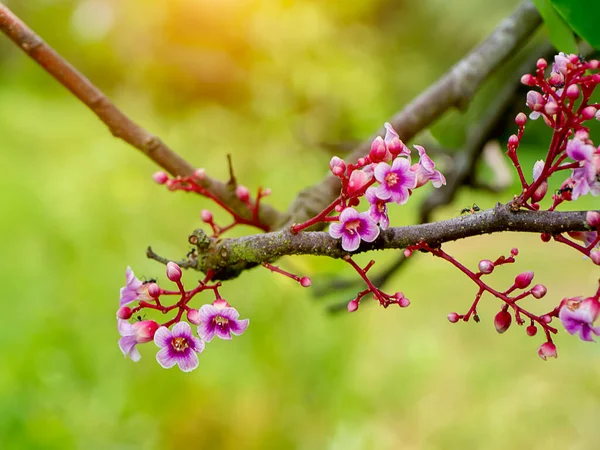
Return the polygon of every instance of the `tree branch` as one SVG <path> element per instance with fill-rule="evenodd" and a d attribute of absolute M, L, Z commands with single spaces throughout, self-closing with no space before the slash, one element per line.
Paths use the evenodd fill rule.
<path fill-rule="evenodd" d="M 4 5 L 0 2 L 0 30 L 52 76 L 72 93 L 90 109 L 104 122 L 114 136 L 123 140 L 142 152 L 159 166 L 175 176 L 191 176 L 195 168 L 170 148 L 156 136 L 149 132 L 129 118 L 113 103 L 88 79 L 64 59 Z M 244 218 L 251 218 L 251 214 L 246 205 L 235 196 L 235 188 L 206 176 L 199 184 L 210 191 Z M 286 221 L 287 216 L 266 205 L 261 205 L 259 217 L 262 223 L 270 225 L 274 228 Z"/>
<path fill-rule="evenodd" d="M 573 212 L 525 211 L 512 211 L 509 206 L 500 204 L 494 208 L 467 216 L 462 216 L 440 222 L 393 228 L 381 232 L 379 238 L 372 243 L 363 243 L 354 254 L 376 250 L 391 249 L 402 249 L 420 242 L 425 242 L 431 247 L 437 247 L 443 243 L 479 235 L 509 231 L 513 232 L 546 233 L 555 234 L 571 231 L 585 231 L 590 229 L 586 221 L 586 211 Z M 340 240 L 332 238 L 327 232 L 302 232 L 294 235 L 288 229 L 281 231 L 219 240 L 213 239 L 208 249 L 199 257 L 197 269 L 201 271 L 214 270 L 216 274 L 215 279 L 234 278 L 244 270 L 264 262 L 269 262 L 286 255 L 314 255 L 341 258 L 349 254 L 341 248 Z"/>
<path fill-rule="evenodd" d="M 403 141 L 408 141 L 430 124 L 447 110 L 453 107 L 464 108 L 482 83 L 525 43 L 541 22 L 541 18 L 531 1 L 525 0 L 514 13 L 503 21 L 484 42 L 473 50 L 454 66 L 440 79 L 389 120 Z M 301 223 L 323 210 L 339 193 L 340 188 L 339 179 L 331 175 L 319 183 L 301 192 L 289 208 L 291 219 L 294 223 Z M 376 135 L 383 135 L 385 131 L 382 127 L 372 138 L 363 142 L 345 159 L 352 162 L 368 153 L 373 139 Z"/>

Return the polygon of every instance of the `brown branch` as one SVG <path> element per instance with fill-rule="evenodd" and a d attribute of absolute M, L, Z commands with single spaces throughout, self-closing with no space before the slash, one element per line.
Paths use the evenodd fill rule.
<path fill-rule="evenodd" d="M 0 2 L 0 30 L 52 76 L 72 93 L 99 117 L 114 136 L 123 140 L 142 152 L 159 166 L 175 176 L 190 176 L 196 169 L 159 139 L 129 118 L 113 103 L 89 80 L 63 58 L 5 6 Z M 246 205 L 235 196 L 235 188 L 206 176 L 201 184 L 237 212 L 240 216 L 250 219 L 251 215 Z M 287 216 L 266 205 L 260 205 L 260 221 L 275 228 L 286 220 Z"/>
<path fill-rule="evenodd" d="M 589 230 L 586 220 L 586 211 L 575 212 L 521 211 L 514 212 L 506 205 L 499 204 L 494 208 L 467 216 L 462 216 L 440 222 L 393 228 L 381 232 L 379 238 L 372 243 L 363 243 L 354 254 L 376 250 L 391 249 L 402 249 L 423 241 L 433 248 L 445 242 L 453 241 L 479 235 L 509 231 L 513 232 L 546 233 L 555 234 L 571 231 L 582 231 Z M 213 240 L 204 255 L 200 255 L 197 269 L 205 272 L 210 269 L 216 271 L 218 280 L 226 273 L 228 278 L 234 277 L 246 269 L 265 262 L 270 262 L 283 256 L 292 255 L 314 255 L 341 258 L 349 254 L 341 248 L 340 240 L 335 239 L 325 232 L 302 232 L 294 235 L 288 229 L 281 231 L 229 239 Z"/>
<path fill-rule="evenodd" d="M 435 83 L 389 120 L 403 141 L 409 140 L 449 109 L 453 107 L 464 108 L 482 83 L 528 40 L 541 22 L 541 17 L 533 5 L 529 0 L 525 0 L 514 13 L 503 21 L 484 42 L 468 54 Z M 320 183 L 301 192 L 289 208 L 289 212 L 293 222 L 301 223 L 323 210 L 339 193 L 340 187 L 338 178 L 329 176 Z M 374 135 L 355 149 L 347 160 L 354 161 L 369 152 Z M 383 135 L 383 128 L 378 131 L 377 135 Z"/>

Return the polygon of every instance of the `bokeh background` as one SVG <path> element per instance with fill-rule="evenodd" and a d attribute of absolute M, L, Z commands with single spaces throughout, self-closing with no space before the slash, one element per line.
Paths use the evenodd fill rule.
<path fill-rule="evenodd" d="M 115 314 L 127 264 L 139 275 L 165 280 L 163 267 L 144 258 L 149 243 L 160 253 L 176 258 L 188 252 L 187 234 L 200 225 L 199 210 L 210 206 L 204 199 L 166 191 L 149 178 L 157 168 L 140 153 L 112 137 L 98 119 L 7 40 L 0 35 L 0 284 L 2 291 L 0 339 L 0 448 L 5 449 L 280 449 L 588 448 L 595 445 L 600 393 L 598 347 L 561 333 L 557 338 L 560 358 L 544 363 L 535 353 L 543 338 L 530 338 L 517 326 L 498 336 L 491 323 L 499 302 L 486 296 L 480 306 L 481 323 L 449 324 L 445 316 L 451 311 L 466 312 L 476 291 L 473 285 L 446 264 L 421 254 L 388 284 L 388 291 L 402 290 L 412 301 L 411 308 L 385 310 L 365 303 L 356 314 L 329 315 L 325 305 L 352 298 L 352 291 L 318 299 L 289 280 L 258 268 L 224 285 L 221 293 L 252 323 L 247 332 L 231 342 L 210 342 L 197 370 L 188 374 L 158 367 L 152 343 L 141 347 L 143 358 L 138 364 L 124 359 L 117 346 Z M 4 0 L 9 6 L 135 119 L 215 177 L 226 178 L 226 154 L 231 152 L 239 179 L 253 190 L 260 185 L 273 189 L 269 203 L 284 210 L 298 191 L 324 177 L 331 154 L 367 136 L 479 42 L 510 12 L 517 2 L 352 0 L 346 2 L 274 0 Z M 513 234 L 488 236 L 446 245 L 448 250 L 467 264 L 509 253 L 510 247 L 520 247 L 518 262 L 493 274 L 499 286 L 507 286 L 518 272 L 533 269 L 550 292 L 530 305 L 536 312 L 546 311 L 564 297 L 595 292 L 599 269 L 557 244 L 541 244 L 539 237 Z M 342 263 L 319 258 L 300 257 L 279 261 L 284 268 L 312 277 L 316 284 L 353 273 Z M 436 219 L 450 218 L 474 201 L 484 209 L 510 198 L 516 187 L 499 196 L 462 190 L 457 203 L 437 212 Z M 394 224 L 414 223 L 419 196 L 393 214 Z M 543 139 L 532 139 L 523 155 L 527 168 L 543 155 Z M 392 252 L 377 254 L 378 267 L 393 259 Z M 573 208 L 598 207 L 593 198 L 578 202 Z M 544 137 L 543 124 L 536 123 L 531 134 Z"/>

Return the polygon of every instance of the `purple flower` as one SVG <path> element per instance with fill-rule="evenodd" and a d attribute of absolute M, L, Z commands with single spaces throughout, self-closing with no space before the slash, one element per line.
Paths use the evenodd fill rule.
<path fill-rule="evenodd" d="M 571 196 L 572 200 L 575 200 L 581 196 L 591 193 L 595 196 L 600 195 L 600 177 L 596 169 L 595 163 L 585 161 L 582 167 L 573 170 L 571 178 L 573 183 L 573 188 Z"/>
<path fill-rule="evenodd" d="M 586 144 L 582 141 L 575 138 L 568 141 L 566 148 L 567 155 L 571 158 L 576 161 L 587 161 L 591 162 L 596 149 L 591 145 Z"/>
<path fill-rule="evenodd" d="M 420 158 L 419 163 L 412 166 L 411 170 L 416 173 L 417 180 L 416 187 L 424 185 L 427 181 L 431 181 L 434 187 L 438 188 L 446 184 L 446 180 L 443 174 L 437 170 L 435 170 L 435 164 L 427 154 L 424 148 L 418 145 L 413 145 L 418 151 Z"/>
<path fill-rule="evenodd" d="M 339 219 L 339 223 L 332 223 L 329 228 L 329 234 L 334 238 L 342 238 L 342 248 L 350 252 L 358 249 L 361 239 L 367 242 L 372 242 L 379 236 L 379 228 L 371 219 L 368 212 L 358 213 L 355 209 L 348 207 L 341 212 Z M 388 167 L 386 163 L 380 163 Z"/>
<path fill-rule="evenodd" d="M 201 353 L 205 347 L 204 341 L 192 335 L 192 331 L 190 325 L 186 322 L 179 322 L 173 326 L 172 331 L 165 327 L 160 327 L 156 332 L 154 336 L 154 342 L 160 349 L 156 356 L 158 363 L 164 368 L 172 368 L 176 363 L 183 372 L 188 372 L 194 370 L 199 364 L 197 353 Z"/>
<path fill-rule="evenodd" d="M 570 61 L 568 57 L 564 52 L 560 52 L 559 54 L 554 56 L 554 62 L 552 66 L 552 72 L 559 73 L 566 76 L 568 68 L 570 64 Z"/>
<path fill-rule="evenodd" d="M 126 320 L 118 319 L 117 322 L 119 334 L 122 336 L 118 343 L 121 350 L 125 357 L 129 356 L 132 360 L 136 362 L 140 360 L 141 356 L 136 347 L 137 343 L 144 343 L 152 340 L 157 329 L 158 329 L 158 325 L 155 321 L 149 320 L 135 322 L 133 325 Z"/>
<path fill-rule="evenodd" d="M 231 333 L 238 336 L 242 334 L 247 328 L 249 324 L 249 319 L 238 320 L 239 314 L 236 309 L 232 307 L 224 300 L 217 300 L 211 305 L 206 304 L 202 306 L 199 311 L 200 321 L 198 328 L 198 334 L 205 341 L 210 342 L 216 334 L 219 338 L 226 340 L 232 339 Z"/>
<path fill-rule="evenodd" d="M 394 160 L 391 167 L 386 163 L 380 163 L 375 167 L 374 172 L 375 178 L 381 185 L 377 188 L 377 196 L 384 201 L 390 199 L 398 204 L 403 204 L 407 202 L 410 195 L 409 189 L 413 189 L 416 187 L 417 177 L 415 173 L 410 170 L 410 161 L 404 158 L 399 157 Z"/>
<path fill-rule="evenodd" d="M 148 293 L 147 287 L 149 283 L 144 283 L 135 277 L 133 270 L 129 267 L 126 268 L 126 285 L 120 289 L 120 306 L 123 306 L 137 300 L 153 300 Z"/>
<path fill-rule="evenodd" d="M 567 299 L 563 300 L 559 313 L 559 317 L 567 332 L 573 335 L 579 333 L 580 338 L 585 341 L 594 341 L 592 334 L 600 335 L 600 327 L 596 327 L 592 326 L 600 313 L 600 304 L 596 298 L 590 297 L 583 300 L 579 298 Z"/>
<path fill-rule="evenodd" d="M 370 204 L 370 207 L 368 213 L 372 221 L 379 224 L 381 230 L 386 230 L 389 226 L 389 218 L 387 212 L 387 201 L 379 199 L 376 195 L 376 187 L 369 187 L 365 194 L 367 200 Z"/>

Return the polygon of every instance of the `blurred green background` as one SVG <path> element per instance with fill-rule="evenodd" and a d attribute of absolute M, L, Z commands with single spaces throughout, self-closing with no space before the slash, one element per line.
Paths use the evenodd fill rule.
<path fill-rule="evenodd" d="M 476 291 L 473 285 L 446 264 L 421 254 L 388 284 L 388 291 L 402 290 L 413 302 L 407 310 L 364 304 L 356 314 L 327 315 L 324 302 L 285 278 L 257 268 L 224 285 L 221 292 L 252 323 L 247 332 L 231 342 L 210 342 L 196 371 L 163 370 L 155 363 L 153 344 L 141 346 L 142 360 L 137 364 L 124 359 L 117 346 L 115 314 L 127 264 L 140 276 L 164 278 L 163 267 L 144 258 L 146 245 L 175 259 L 188 252 L 187 233 L 200 225 L 199 210 L 211 206 L 204 199 L 169 192 L 152 182 L 153 164 L 135 150 L 113 138 L 95 116 L 8 41 L 0 35 L 0 165 L 2 326 L 0 330 L 0 449 L 172 449 L 180 448 L 247 449 L 586 448 L 595 445 L 600 393 L 598 347 L 560 333 L 558 359 L 544 363 L 535 353 L 543 338 L 530 338 L 516 326 L 500 337 L 491 322 L 500 304 L 490 297 L 481 301 L 481 324 L 449 324 L 445 316 L 451 311 L 466 312 Z M 517 2 L 356 0 L 345 2 L 275 0 L 13 0 L 4 2 L 117 102 L 127 113 L 214 177 L 227 178 L 225 153 L 232 153 L 238 178 L 253 190 L 260 185 L 273 188 L 269 203 L 284 210 L 298 191 L 324 177 L 331 152 L 322 142 L 341 146 L 366 137 L 488 34 Z M 446 245 L 448 250 L 470 266 L 520 247 L 518 262 L 493 274 L 499 287 L 508 285 L 519 271 L 533 269 L 550 291 L 546 298 L 531 303 L 533 311 L 547 311 L 564 297 L 593 293 L 599 270 L 570 250 L 529 235 L 494 235 Z M 307 257 L 281 260 L 280 265 L 321 282 L 352 273 L 341 262 Z M 436 219 L 451 217 L 473 201 L 485 209 L 510 198 L 514 189 L 500 196 L 461 190 L 459 202 L 438 212 Z M 393 213 L 395 225 L 414 223 L 417 199 Z M 532 142 L 524 158 L 527 168 L 543 155 L 543 141 Z M 593 197 L 569 206 L 580 209 L 597 205 Z M 377 254 L 378 268 L 394 258 L 394 254 Z M 351 292 L 328 298 L 332 302 L 353 298 Z M 529 128 L 543 130 L 541 122 Z"/>

